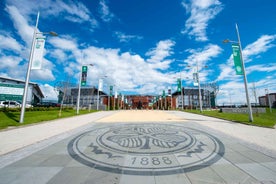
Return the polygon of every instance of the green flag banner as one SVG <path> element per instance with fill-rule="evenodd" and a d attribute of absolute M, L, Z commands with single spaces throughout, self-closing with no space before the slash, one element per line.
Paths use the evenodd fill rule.
<path fill-rule="evenodd" d="M 180 92 L 181 90 L 181 79 L 179 77 L 177 80 L 177 91 Z"/>
<path fill-rule="evenodd" d="M 240 50 L 239 44 L 235 44 L 237 43 L 233 44 L 232 45 L 233 56 L 234 62 L 235 67 L 236 75 L 243 75 L 242 63 L 241 59 Z"/>
<path fill-rule="evenodd" d="M 86 86 L 87 80 L 87 68 L 89 67 L 85 66 L 82 66 L 82 71 L 81 82 L 81 86 Z"/>
<path fill-rule="evenodd" d="M 110 86 L 110 96 L 112 96 L 113 92 L 113 86 Z"/>

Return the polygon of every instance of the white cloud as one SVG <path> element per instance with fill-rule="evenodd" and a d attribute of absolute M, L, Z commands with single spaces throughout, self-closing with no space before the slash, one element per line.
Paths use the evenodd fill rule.
<path fill-rule="evenodd" d="M 0 71 L 2 71 L 7 74 L 6 75 L 1 74 L 1 76 L 8 76 L 10 78 L 21 79 L 26 76 L 26 72 L 25 68 L 27 68 L 27 66 L 22 64 L 22 58 L 18 56 L 2 56 L 4 57 L 0 57 L 1 64 L 0 67 Z"/>
<path fill-rule="evenodd" d="M 121 32 L 117 32 L 119 31 L 115 32 L 116 37 L 118 38 L 120 42 L 128 42 L 132 40 L 140 40 L 144 38 L 142 36 L 134 35 L 128 35 Z"/>
<path fill-rule="evenodd" d="M 233 76 L 235 76 L 235 72 L 233 68 L 233 66 L 230 66 L 226 64 L 221 64 L 220 66 L 219 64 L 220 72 L 220 73 L 218 77 L 217 78 L 218 81 L 223 80 L 228 80 L 233 79 Z"/>
<path fill-rule="evenodd" d="M 18 53 L 21 51 L 22 47 L 15 39 L 7 35 L 0 35 L 0 51 L 3 50 L 9 50 L 14 51 Z"/>
<path fill-rule="evenodd" d="M 1 70 L 6 70 L 12 72 L 13 70 L 17 71 L 16 70 L 15 68 L 19 65 L 22 60 L 22 58 L 21 57 L 13 56 L 4 56 L 0 57 L 1 64 L 0 67 Z"/>
<path fill-rule="evenodd" d="M 209 44 L 202 49 L 196 49 L 198 50 L 193 49 L 189 49 L 186 51 L 192 54 L 183 62 L 190 64 L 194 63 L 195 61 L 202 62 L 206 62 L 212 59 L 213 58 L 218 56 L 222 51 L 222 49 L 217 45 L 211 44 Z"/>
<path fill-rule="evenodd" d="M 99 5 L 100 7 L 99 12 L 101 15 L 102 20 L 105 22 L 109 22 L 114 18 L 114 14 L 110 12 L 109 7 L 108 8 L 107 4 L 105 0 L 100 0 Z"/>
<path fill-rule="evenodd" d="M 263 53 L 270 49 L 270 48 L 275 47 L 275 46 L 276 45 L 271 43 L 276 39 L 276 35 L 262 35 L 260 38 L 251 44 L 247 45 L 243 50 L 244 61 L 247 62 L 252 61 L 251 57 L 253 56 L 260 55 L 258 54 Z"/>
<path fill-rule="evenodd" d="M 9 14 L 13 22 L 15 28 L 22 39 L 23 41 L 24 39 L 25 44 L 29 46 L 30 47 L 32 39 L 32 36 L 34 31 L 32 27 L 28 25 L 28 23 L 26 19 L 24 18 L 20 12 L 17 7 L 13 6 L 8 6 L 7 5 L 6 10 Z"/>
<path fill-rule="evenodd" d="M 76 50 L 78 46 L 75 40 L 72 38 L 68 36 L 60 36 L 58 37 L 53 37 L 49 39 L 49 43 L 50 43 L 55 47 L 59 49 L 70 51 Z"/>
<path fill-rule="evenodd" d="M 171 40 L 164 40 L 157 43 L 156 48 L 154 48 L 152 49 L 146 53 L 146 56 L 150 56 L 150 57 L 147 61 L 151 63 L 157 63 L 163 61 L 164 59 L 172 54 L 173 54 L 172 48 L 175 44 L 175 42 Z"/>
<path fill-rule="evenodd" d="M 187 68 L 190 67 L 190 71 L 186 74 L 189 76 L 192 76 L 192 74 L 194 71 L 197 65 L 198 65 L 198 68 L 201 79 L 202 80 L 204 81 L 207 76 L 213 71 L 211 71 L 211 67 L 212 66 L 208 65 L 208 61 L 218 56 L 222 51 L 222 50 L 218 45 L 210 44 L 201 49 L 188 49 L 187 52 L 189 52 L 191 54 L 188 58 L 183 61 L 186 69 Z M 202 69 L 206 67 L 208 67 L 208 69 Z"/>
<path fill-rule="evenodd" d="M 160 88 L 166 89 L 167 84 L 174 83 L 173 76 L 176 74 L 165 73 L 159 71 L 165 64 L 167 68 L 167 65 L 172 61 L 163 59 L 171 54 L 168 54 L 171 52 L 169 48 L 173 46 L 172 42 L 169 44 L 165 42 L 161 41 L 157 44 L 156 48 L 152 49 L 148 52 L 151 57 L 158 58 L 162 60 L 162 62 L 157 62 L 155 59 L 155 63 L 150 63 L 145 59 L 138 55 L 134 55 L 128 52 L 121 53 L 119 49 L 99 48 L 91 46 L 83 50 L 84 57 L 83 60 L 83 65 L 91 63 L 95 66 L 89 67 L 88 72 L 88 81 L 89 85 L 93 85 L 97 86 L 98 80 L 101 76 L 109 76 L 105 80 L 106 85 L 111 85 L 116 84 L 117 88 L 121 91 L 126 91 L 136 93 L 157 93 Z M 72 73 L 77 73 L 74 78 L 78 78 L 80 70 L 77 64 L 71 64 L 70 68 L 76 72 Z M 159 50 L 166 50 L 165 54 Z"/>
<path fill-rule="evenodd" d="M 248 74 L 249 74 L 253 72 L 272 72 L 276 71 L 276 64 L 274 63 L 269 63 L 265 64 L 262 64 L 250 66 L 246 68 L 247 75 Z"/>
<path fill-rule="evenodd" d="M 57 61 L 58 64 L 62 64 L 61 63 L 66 61 L 68 59 L 68 55 L 66 53 L 63 49 L 57 49 L 59 48 L 52 50 L 48 53 L 53 57 L 56 58 L 58 58 Z"/>
<path fill-rule="evenodd" d="M 214 19 L 217 14 L 221 11 L 223 7 L 220 1 L 218 0 L 183 0 L 182 3 L 183 7 L 185 8 L 187 12 L 190 16 L 186 22 L 185 24 L 185 28 L 182 33 L 184 34 L 188 34 L 189 36 L 194 37 L 196 41 L 207 41 L 208 39 L 207 35 L 206 34 L 206 29 L 208 28 L 208 24 L 210 20 Z"/>
<path fill-rule="evenodd" d="M 66 20 L 77 23 L 81 24 L 82 23 L 89 23 L 92 29 L 97 27 L 98 23 L 89 10 L 83 3 L 70 0 L 69 0 L 65 2 L 63 1 L 45 0 L 35 3 L 31 0 L 23 0 L 25 1 L 17 0 L 8 0 L 7 4 L 8 4 L 17 8 L 20 12 L 20 14 L 24 16 L 29 21 L 31 20 L 30 16 L 39 11 L 44 13 L 40 15 L 43 19 L 43 17 L 49 17 L 53 16 L 56 18 L 62 17 L 62 20 Z"/>

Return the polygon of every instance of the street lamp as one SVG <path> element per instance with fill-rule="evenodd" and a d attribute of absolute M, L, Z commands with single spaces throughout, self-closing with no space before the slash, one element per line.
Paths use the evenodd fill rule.
<path fill-rule="evenodd" d="M 115 99 L 117 91 L 116 90 L 117 87 L 115 83 L 114 85 L 114 92 L 113 105 L 113 110 L 115 110 L 115 104 L 116 100 Z"/>
<path fill-rule="evenodd" d="M 179 80 L 180 84 L 181 95 L 181 99 L 182 105 L 181 104 L 182 107 L 182 111 L 184 108 L 184 101 L 183 96 L 182 83 L 181 72 L 180 75 L 180 79 L 179 77 L 180 82 Z M 176 78 L 175 76 L 174 78 Z"/>
<path fill-rule="evenodd" d="M 77 105 L 76 110 L 76 114 L 79 114 L 80 98 L 81 89 L 82 77 L 82 69 L 83 65 L 81 65 L 80 72 L 79 82 L 78 89 Z M 93 66 L 93 64 L 88 64 L 88 66 Z"/>
<path fill-rule="evenodd" d="M 270 113 L 272 113 L 271 100 L 270 99 L 269 90 L 267 89 L 265 89 L 266 95 L 267 93 L 268 100 L 270 111 Z"/>
<path fill-rule="evenodd" d="M 52 31 L 48 32 L 37 32 L 39 19 L 39 11 L 37 15 L 36 23 L 33 34 L 32 43 L 29 59 L 27 72 L 26 75 L 25 84 L 23 93 L 22 104 L 21 109 L 20 118 L 19 122 L 22 123 L 24 122 L 24 118 L 26 102 L 27 99 L 28 87 L 30 75 L 32 63 L 34 53 L 35 43 L 38 34 L 48 34 L 52 36 L 58 36 L 58 34 Z"/>
<path fill-rule="evenodd" d="M 184 108 L 184 99 L 183 95 L 182 82 L 181 73 L 180 75 L 180 81 L 181 93 L 182 107 L 182 111 Z"/>
<path fill-rule="evenodd" d="M 241 67 L 243 75 L 244 81 L 245 90 L 246 94 L 246 97 L 249 114 L 249 122 L 253 122 L 252 108 L 251 106 L 248 90 L 247 83 L 247 79 L 245 67 L 243 59 L 242 50 L 242 48 L 240 38 L 238 27 L 237 23 L 236 25 L 236 29 L 238 40 L 239 41 L 232 41 L 228 39 L 223 40 L 223 43 L 234 43 L 238 44 L 239 48 L 240 55 Z"/>
<path fill-rule="evenodd" d="M 112 109 L 110 108 L 111 102 L 111 96 L 113 92 L 113 86 L 111 85 L 109 85 L 109 87 L 108 91 L 109 89 L 108 94 L 109 92 L 108 97 L 108 111 Z"/>
<path fill-rule="evenodd" d="M 199 74 L 199 69 L 198 60 L 196 60 L 196 79 L 193 79 L 197 81 L 198 85 L 199 99 L 200 112 L 204 111 L 202 109 L 202 101 L 201 88 Z M 209 66 L 205 65 L 204 68 L 206 68 Z M 190 67 L 192 66 L 187 66 Z"/>

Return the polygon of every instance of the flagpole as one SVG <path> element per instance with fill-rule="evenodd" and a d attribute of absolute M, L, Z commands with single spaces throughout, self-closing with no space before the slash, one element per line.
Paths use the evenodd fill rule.
<path fill-rule="evenodd" d="M 100 84 L 101 86 L 100 81 L 102 79 L 99 79 L 98 84 L 97 98 L 97 110 L 99 110 L 99 96 Z"/>
<path fill-rule="evenodd" d="M 242 48 L 240 38 L 238 26 L 236 23 L 236 30 L 238 39 L 238 43 L 240 48 L 240 55 L 241 59 L 240 57 L 242 63 L 242 67 L 243 73 L 244 83 L 246 95 L 249 116 L 249 121 L 252 122 L 253 122 L 252 108 L 251 106 L 248 90 L 247 80 L 245 67 L 243 59 L 242 50 Z"/>

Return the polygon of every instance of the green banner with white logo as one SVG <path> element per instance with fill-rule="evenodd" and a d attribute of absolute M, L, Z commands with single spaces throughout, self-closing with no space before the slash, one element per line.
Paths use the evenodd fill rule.
<path fill-rule="evenodd" d="M 179 77 L 177 80 L 177 91 L 180 92 L 181 90 L 181 79 Z"/>
<path fill-rule="evenodd" d="M 110 96 L 112 96 L 113 92 L 113 86 L 110 86 Z"/>
<path fill-rule="evenodd" d="M 239 44 L 232 44 L 232 48 L 233 54 L 234 63 L 235 67 L 236 75 L 243 75 L 242 63 L 241 58 L 240 49 Z"/>
<path fill-rule="evenodd" d="M 88 67 L 86 66 L 82 66 L 82 73 L 81 82 L 81 86 L 86 86 L 87 80 L 87 73 Z"/>

